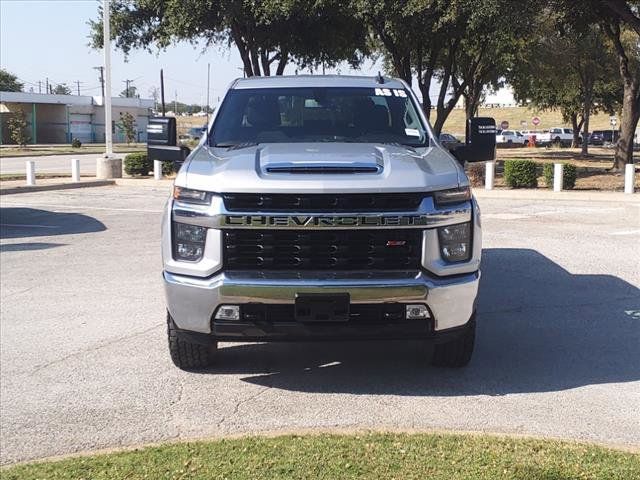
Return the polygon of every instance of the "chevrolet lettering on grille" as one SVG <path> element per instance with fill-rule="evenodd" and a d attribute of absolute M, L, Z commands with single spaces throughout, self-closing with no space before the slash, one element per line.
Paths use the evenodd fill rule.
<path fill-rule="evenodd" d="M 230 227 L 254 227 L 259 228 L 270 227 L 311 228 L 334 227 L 381 227 L 385 226 L 392 227 L 402 226 L 409 227 L 427 226 L 433 220 L 430 215 L 389 215 L 367 216 L 327 216 L 297 215 L 293 216 L 285 215 L 225 215 L 224 225 Z"/>

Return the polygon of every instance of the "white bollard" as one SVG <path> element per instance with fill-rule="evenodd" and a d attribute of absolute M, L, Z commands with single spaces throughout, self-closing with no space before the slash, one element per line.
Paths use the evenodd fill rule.
<path fill-rule="evenodd" d="M 162 161 L 156 160 L 154 160 L 154 180 L 161 180 L 162 178 Z"/>
<path fill-rule="evenodd" d="M 35 171 L 35 162 L 33 161 L 26 161 L 26 185 L 29 186 L 33 186 L 36 184 Z"/>
<path fill-rule="evenodd" d="M 553 191 L 555 192 L 559 192 L 563 190 L 563 163 L 555 163 L 554 168 Z"/>
<path fill-rule="evenodd" d="M 80 182 L 80 160 L 78 159 L 71 159 L 72 181 L 75 182 Z"/>
<path fill-rule="evenodd" d="M 494 185 L 495 167 L 495 161 L 487 161 L 485 165 L 486 166 L 485 177 L 485 190 L 492 190 Z"/>
<path fill-rule="evenodd" d="M 635 169 L 635 164 L 625 164 L 625 174 L 624 193 L 629 194 L 634 193 Z"/>

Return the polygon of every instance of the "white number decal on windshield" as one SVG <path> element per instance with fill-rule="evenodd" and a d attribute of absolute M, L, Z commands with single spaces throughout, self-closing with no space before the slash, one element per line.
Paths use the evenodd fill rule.
<path fill-rule="evenodd" d="M 405 98 L 407 97 L 406 91 L 399 89 L 377 88 L 375 90 L 375 95 L 378 96 L 393 96 Z"/>

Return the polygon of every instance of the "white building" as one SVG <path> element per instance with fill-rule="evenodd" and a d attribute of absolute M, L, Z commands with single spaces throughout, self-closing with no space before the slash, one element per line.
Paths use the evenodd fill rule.
<path fill-rule="evenodd" d="M 70 143 L 75 137 L 83 143 L 104 143 L 105 139 L 103 97 L 30 93 L 22 92 L 0 92 L 0 144 L 11 143 L 7 126 L 7 120 L 18 111 L 24 111 L 32 144 L 45 144 Z M 113 97 L 112 102 L 112 128 L 114 142 L 126 142 L 124 134 L 118 127 L 121 115 L 127 112 L 133 115 L 136 120 L 136 142 L 146 142 L 146 128 L 154 102 L 150 99 Z"/>

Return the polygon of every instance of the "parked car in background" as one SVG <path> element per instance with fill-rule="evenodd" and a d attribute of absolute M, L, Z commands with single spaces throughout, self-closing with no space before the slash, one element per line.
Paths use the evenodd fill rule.
<path fill-rule="evenodd" d="M 536 135 L 536 145 L 548 146 L 555 145 L 555 146 L 570 147 L 573 142 L 573 128 L 555 127 L 548 130 L 544 130 Z"/>
<path fill-rule="evenodd" d="M 447 133 L 442 133 L 438 136 L 439 140 L 445 148 L 450 149 L 462 144 L 462 143 L 458 138 L 451 134 Z"/>
<path fill-rule="evenodd" d="M 204 125 L 200 127 L 193 127 L 188 130 L 187 137 L 192 140 L 199 140 L 203 136 L 207 129 L 207 125 Z"/>
<path fill-rule="evenodd" d="M 522 146 L 528 143 L 527 139 L 521 132 L 513 130 L 500 130 L 496 135 L 496 143 L 500 145 L 507 146 Z"/>
<path fill-rule="evenodd" d="M 617 142 L 619 138 L 620 132 L 619 130 L 594 130 L 589 137 L 589 145 L 599 145 L 612 144 Z"/>

